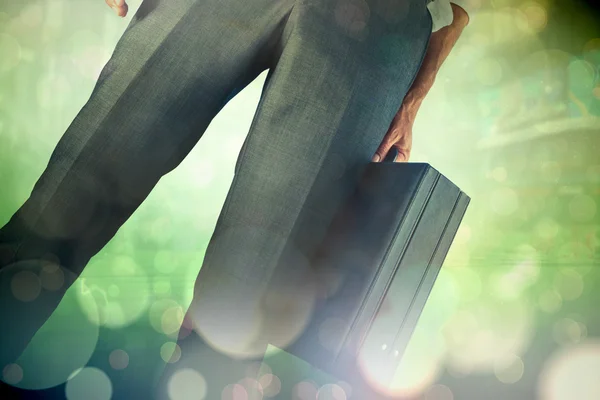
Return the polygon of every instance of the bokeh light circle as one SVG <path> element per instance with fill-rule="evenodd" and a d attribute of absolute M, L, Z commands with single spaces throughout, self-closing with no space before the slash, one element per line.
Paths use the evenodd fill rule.
<path fill-rule="evenodd" d="M 496 377 L 499 381 L 503 383 L 510 384 L 518 382 L 522 378 L 524 371 L 524 364 L 521 358 L 516 355 L 506 355 L 503 359 L 499 361 L 494 364 L 494 372 Z"/>
<path fill-rule="evenodd" d="M 344 381 L 338 381 L 337 384 L 339 386 L 343 389 L 348 398 L 351 398 L 352 396 L 353 391 L 352 387 L 348 382 Z"/>
<path fill-rule="evenodd" d="M 184 318 L 184 311 L 182 307 L 178 305 L 178 306 L 167 309 L 162 315 L 161 320 L 162 331 L 171 337 L 176 337 Z"/>
<path fill-rule="evenodd" d="M 171 284 L 169 280 L 161 277 L 156 277 L 154 278 L 153 287 L 153 292 L 157 295 L 162 296 L 160 295 L 167 296 L 171 294 Z"/>
<path fill-rule="evenodd" d="M 503 187 L 505 188 L 500 188 L 493 191 L 491 201 L 491 206 L 492 210 L 498 214 L 503 216 L 507 216 L 513 214 L 517 210 L 519 205 L 519 201 L 517 193 L 513 190 L 507 187 Z"/>
<path fill-rule="evenodd" d="M 462 223 L 459 228 L 458 228 L 454 239 L 456 243 L 461 244 L 465 244 L 469 243 L 472 237 L 473 233 L 473 231 L 470 225 L 466 223 Z"/>
<path fill-rule="evenodd" d="M 456 269 L 467 267 L 470 263 L 471 259 L 471 255 L 470 246 L 464 245 L 457 241 L 456 245 L 451 246 L 447 254 L 444 264 L 446 267 Z"/>
<path fill-rule="evenodd" d="M 318 389 L 317 385 L 313 382 L 307 381 L 303 381 L 298 383 L 293 387 L 292 392 L 293 400 L 316 400 L 317 392 L 318 394 Z"/>
<path fill-rule="evenodd" d="M 112 396 L 113 390 L 112 384 L 108 376 L 100 369 L 93 367 L 85 367 L 79 371 L 67 381 L 65 388 L 65 392 L 67 400 L 90 400 L 90 394 L 93 393 L 94 400 L 110 400 Z"/>
<path fill-rule="evenodd" d="M 11 70 L 17 66 L 21 60 L 22 54 L 22 50 L 20 45 L 16 38 L 12 36 L 6 34 L 0 33 L 0 53 L 2 56 L 0 59 L 0 74 L 7 72 Z"/>
<path fill-rule="evenodd" d="M 564 300 L 574 300 L 580 297 L 583 292 L 584 286 L 584 281 L 582 276 L 576 268 L 562 268 L 555 273 L 554 286 Z"/>
<path fill-rule="evenodd" d="M 329 383 L 331 384 L 326 384 L 320 387 L 317 393 L 317 400 L 347 400 L 347 395 L 343 388 L 339 385 Z"/>
<path fill-rule="evenodd" d="M 571 200 L 569 204 L 569 211 L 574 220 L 581 222 L 586 222 L 591 220 L 596 214 L 597 206 L 595 200 L 591 196 L 585 195 L 575 195 Z"/>
<path fill-rule="evenodd" d="M 278 376 L 271 374 L 265 374 L 259 378 L 259 382 L 263 389 L 264 397 L 273 397 L 277 396 L 280 392 L 282 386 L 281 381 Z"/>
<path fill-rule="evenodd" d="M 159 333 L 169 336 L 173 336 L 177 331 L 183 322 L 183 308 L 175 301 L 171 299 L 162 299 L 153 303 L 149 310 L 148 314 L 151 326 Z"/>
<path fill-rule="evenodd" d="M 548 358 L 541 372 L 538 382 L 538 392 L 540 400 L 596 400 L 600 391 L 600 341 L 596 338 L 577 345 L 565 347 L 558 350 Z"/>
<path fill-rule="evenodd" d="M 567 346 L 579 343 L 587 338 L 587 327 L 582 323 L 570 318 L 562 318 L 554 323 L 552 331 L 552 335 L 556 343 L 563 346 Z"/>
<path fill-rule="evenodd" d="M 107 292 L 110 297 L 118 297 L 121 293 L 121 292 L 118 286 L 113 284 L 108 287 Z"/>
<path fill-rule="evenodd" d="M 529 1 L 520 6 L 521 11 L 523 12 L 526 18 L 529 27 L 532 31 L 537 32 L 543 30 L 546 26 L 548 21 L 548 17 L 546 9 L 540 4 L 532 1 Z"/>
<path fill-rule="evenodd" d="M 587 61 L 575 58 L 568 64 L 568 73 L 570 78 L 569 83 L 570 89 L 579 97 L 592 91 L 595 86 L 596 76 L 596 69 L 594 65 Z"/>
<path fill-rule="evenodd" d="M 262 400 L 264 394 L 264 390 L 260 382 L 252 378 L 246 377 L 237 382 L 240 385 L 244 388 L 247 395 L 249 399 L 254 400 Z"/>
<path fill-rule="evenodd" d="M 256 361 L 251 363 L 246 369 L 245 372 L 246 377 L 257 378 L 266 375 L 272 376 L 272 370 L 270 366 L 266 363 L 261 361 Z"/>
<path fill-rule="evenodd" d="M 338 0 L 335 10 L 335 20 L 339 28 L 340 28 L 346 33 L 351 36 L 356 36 L 361 34 L 367 27 L 370 17 L 370 6 L 363 0 Z"/>
<path fill-rule="evenodd" d="M 149 310 L 148 316 L 152 327 L 158 332 L 172 338 L 177 338 L 178 331 L 183 323 L 185 313 L 182 306 L 173 300 L 169 299 L 162 299 L 153 303 Z"/>
<path fill-rule="evenodd" d="M 171 400 L 202 400 L 206 398 L 207 390 L 207 383 L 204 377 L 196 370 L 189 368 L 182 368 L 174 373 L 171 377 L 168 384 L 168 392 Z"/>
<path fill-rule="evenodd" d="M 12 363 L 5 366 L 2 371 L 2 380 L 7 383 L 11 385 L 15 385 L 19 383 L 23 378 L 23 371 L 21 367 L 17 364 Z"/>
<path fill-rule="evenodd" d="M 457 276 L 453 273 L 466 269 L 460 267 L 448 269 L 443 268 L 439 272 L 435 287 L 428 298 L 428 302 L 432 307 L 424 310 L 406 348 L 401 356 L 399 365 L 393 376 L 389 375 L 389 366 L 384 365 L 389 357 L 399 357 L 404 343 L 391 341 L 375 333 L 387 331 L 386 327 L 398 325 L 398 315 L 404 304 L 396 302 L 388 297 L 381 307 L 377 317 L 372 326 L 371 334 L 367 335 L 359 354 L 359 369 L 362 375 L 369 384 L 375 390 L 386 395 L 399 396 L 412 396 L 422 392 L 425 388 L 433 383 L 440 373 L 447 349 L 447 345 L 441 332 L 450 317 L 455 314 L 460 300 L 460 288 L 464 283 L 460 281 L 461 274 Z"/>
<path fill-rule="evenodd" d="M 506 168 L 502 167 L 497 167 L 492 170 L 490 174 L 492 178 L 496 181 L 501 183 L 507 180 L 507 173 Z"/>
<path fill-rule="evenodd" d="M 502 78 L 503 72 L 503 68 L 499 61 L 493 58 L 484 58 L 479 61 L 475 66 L 474 72 L 480 83 L 485 85 L 490 86 L 497 84 Z"/>
<path fill-rule="evenodd" d="M 47 262 L 44 266 L 40 274 L 40 281 L 41 285 L 44 289 L 54 291 L 58 290 L 62 287 L 65 282 L 65 277 L 63 272 L 58 263 Z"/>
<path fill-rule="evenodd" d="M 149 303 L 150 289 L 149 279 L 143 269 L 131 257 L 123 255 L 106 255 L 92 260 L 81 275 L 80 288 L 77 292 L 81 307 L 87 314 L 90 309 L 99 309 L 99 313 L 88 316 L 92 322 L 111 328 L 119 328 L 129 325 L 138 319 L 147 308 Z"/>
<path fill-rule="evenodd" d="M 59 265 L 52 265 L 47 259 L 20 261 L 0 269 L 0 314 L 5 319 L 11 321 L 11 334 L 3 334 L 3 346 L 10 346 L 17 337 L 11 335 L 34 335 L 21 355 L 11 362 L 19 366 L 23 376 L 16 382 L 10 383 L 19 388 L 35 390 L 50 388 L 65 382 L 73 371 L 86 365 L 94 351 L 98 340 L 99 328 L 87 318 L 88 314 L 82 312 L 77 301 L 75 287 L 71 290 L 67 290 L 76 280 L 76 275 Z M 15 286 L 15 276 L 19 280 L 34 282 L 37 289 L 35 297 L 29 292 L 28 301 L 22 301 L 22 291 L 17 298 L 12 290 L 21 287 L 21 282 Z M 46 280 L 48 274 L 61 277 L 62 283 L 59 287 L 57 280 Z M 39 324 L 39 329 L 35 332 L 35 319 Z M 89 315 L 97 311 L 90 307 Z M 6 365 L 0 365 L 0 369 L 4 369 Z M 48 317 L 53 308 L 54 312 Z"/>
<path fill-rule="evenodd" d="M 110 57 L 111 49 L 104 44 L 102 38 L 95 32 L 88 30 L 79 30 L 69 37 L 66 43 L 70 51 L 70 60 L 76 68 L 80 75 L 90 80 L 96 80 L 99 76 L 106 63 Z"/>
<path fill-rule="evenodd" d="M 429 386 L 435 382 L 442 372 L 444 357 L 446 350 L 445 343 L 442 336 L 437 332 L 429 332 L 429 328 L 422 325 L 416 328 L 413 336 L 406 349 L 389 387 L 381 391 L 384 393 L 411 397 L 420 394 Z"/>
<path fill-rule="evenodd" d="M 423 400 L 454 400 L 454 396 L 451 390 L 448 386 L 441 384 L 435 384 L 430 386 L 424 394 Z"/>
<path fill-rule="evenodd" d="M 247 391 L 242 385 L 238 384 L 228 384 L 223 390 L 221 394 L 221 400 L 249 400 Z"/>
<path fill-rule="evenodd" d="M 543 292 L 539 295 L 538 304 L 539 308 L 543 311 L 547 313 L 555 313 L 561 308 L 562 304 L 562 297 L 555 289 L 550 289 Z"/>
<path fill-rule="evenodd" d="M 535 31 L 532 27 L 526 13 L 520 9 L 516 8 L 505 7 L 489 13 L 489 17 L 482 21 L 478 21 L 479 17 L 473 20 L 479 22 L 479 27 L 486 23 L 493 24 L 486 29 L 491 30 L 496 43 L 504 43 L 506 44 L 520 40 L 527 39 L 535 35 Z"/>
<path fill-rule="evenodd" d="M 319 284 L 319 298 L 324 299 L 328 299 L 336 295 L 342 286 L 344 279 L 343 272 L 338 269 L 330 268 L 323 268 L 323 270 L 319 272 L 319 276 L 318 280 Z M 361 257 L 361 254 L 356 254 L 357 257 Z M 351 258 L 355 260 L 359 258 Z"/>
<path fill-rule="evenodd" d="M 166 247 L 171 239 L 172 239 L 175 232 L 175 224 L 171 217 L 165 213 L 163 216 L 148 220 L 146 223 L 147 229 L 143 232 L 144 236 L 144 239 L 158 247 Z"/>
<path fill-rule="evenodd" d="M 164 274 L 169 274 L 173 272 L 179 265 L 179 260 L 176 256 L 174 251 L 161 249 L 157 251 L 154 257 L 154 266 L 157 271 Z"/>
<path fill-rule="evenodd" d="M 547 240 L 555 238 L 558 235 L 560 227 L 556 221 L 549 217 L 542 217 L 537 223 L 535 229 L 536 234 L 540 237 Z"/>
<path fill-rule="evenodd" d="M 182 353 L 181 347 L 177 343 L 173 342 L 166 342 L 161 346 L 160 353 L 162 359 L 166 362 L 171 363 L 175 363 L 180 360 Z"/>
<path fill-rule="evenodd" d="M 38 26 L 43 22 L 44 16 L 44 11 L 41 5 L 33 3 L 35 4 L 28 4 L 21 12 L 19 17 L 23 24 L 31 28 L 34 28 Z"/>
<path fill-rule="evenodd" d="M 318 332 L 318 340 L 320 345 L 324 348 L 330 351 L 335 351 L 337 345 L 338 345 L 340 337 L 343 337 L 343 333 L 349 328 L 349 323 L 343 319 L 334 317 L 330 317 L 323 321 L 319 327 Z"/>
<path fill-rule="evenodd" d="M 110 353 L 109 358 L 109 363 L 111 367 L 117 370 L 123 369 L 127 367 L 129 363 L 129 356 L 127 352 L 121 349 L 116 349 Z"/>
<path fill-rule="evenodd" d="M 41 283 L 38 275 L 28 271 L 22 271 L 14 275 L 11 282 L 11 287 L 12 293 L 16 299 L 25 302 L 30 302 L 36 299 L 41 292 Z"/>
<path fill-rule="evenodd" d="M 557 70 L 566 70 L 572 59 L 572 55 L 567 52 L 557 49 L 540 49 L 523 58 L 518 64 L 515 73 L 522 76 L 529 76 L 534 73 L 542 79 L 549 80 L 554 78 Z M 554 161 L 548 159 L 545 161 Z"/>
<path fill-rule="evenodd" d="M 594 38 L 585 43 L 583 49 L 583 53 L 586 60 L 592 63 L 600 64 L 600 38 Z"/>
<path fill-rule="evenodd" d="M 389 352 L 399 357 L 399 351 L 395 351 L 392 343 L 381 343 L 381 338 L 371 334 L 367 336 L 359 353 L 358 364 L 361 375 L 373 390 L 386 396 L 399 397 L 411 397 L 420 393 L 435 381 L 441 372 L 444 355 L 446 351 L 443 337 L 436 331 L 431 331 L 430 324 L 426 322 L 417 326 L 395 372 L 390 376 L 390 363 Z M 374 328 L 381 321 L 378 317 L 373 324 Z"/>

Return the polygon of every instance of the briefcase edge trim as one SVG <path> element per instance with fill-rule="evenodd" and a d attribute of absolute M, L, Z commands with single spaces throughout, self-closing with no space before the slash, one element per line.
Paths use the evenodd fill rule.
<path fill-rule="evenodd" d="M 432 279 L 435 281 L 441 270 L 444 261 L 457 233 L 458 229 L 466 211 L 469 203 L 469 198 L 464 192 L 460 191 L 456 199 L 449 218 L 445 225 L 441 235 L 431 256 L 424 274 L 419 284 L 419 288 L 422 288 L 426 281 Z M 405 316 L 402 321 L 391 347 L 400 352 L 394 357 L 401 357 L 407 346 L 416 326 L 416 321 L 419 319 L 423 311 L 424 307 L 420 309 L 417 313 L 414 312 L 415 306 L 421 301 L 426 302 L 430 295 L 434 285 L 433 283 L 428 290 L 417 290 L 417 294 L 413 299 Z M 405 342 L 402 346 L 397 345 L 403 335 L 407 335 Z M 412 327 L 409 332 L 406 327 Z M 411 320 L 415 323 L 408 324 Z M 441 262 L 435 262 L 441 258 Z M 460 204 L 464 201 L 464 205 Z M 439 267 L 435 266 L 439 264 Z"/>
<path fill-rule="evenodd" d="M 400 255 L 394 263 L 394 267 L 389 269 L 388 274 L 375 274 L 358 309 L 347 332 L 342 340 L 342 344 L 333 361 L 335 366 L 346 349 L 355 347 L 351 356 L 356 356 L 360 350 L 369 331 L 358 332 L 357 327 L 368 326 L 373 322 L 381 305 L 381 299 L 377 300 L 377 304 L 373 304 L 375 296 L 369 295 L 375 291 L 385 292 L 391 283 L 400 265 L 405 252 L 430 199 L 441 175 L 441 174 L 427 163 L 427 168 L 423 169 L 422 176 L 415 192 L 417 194 L 411 200 L 407 208 L 405 215 L 400 221 L 394 232 L 393 239 L 385 251 L 382 261 L 378 267 L 378 271 L 385 270 L 385 265 L 388 265 L 392 252 L 399 247 L 401 250 L 396 250 Z M 409 218 L 413 220 L 406 236 L 398 235 L 399 230 Z M 414 209 L 417 203 L 423 204 L 418 209 Z M 401 246 L 397 245 L 400 240 L 405 241 Z M 417 202 L 422 195 L 425 200 Z M 427 183 L 427 191 L 423 190 Z M 372 310 L 367 311 L 367 305 Z M 353 342 L 357 343 L 354 347 Z"/>

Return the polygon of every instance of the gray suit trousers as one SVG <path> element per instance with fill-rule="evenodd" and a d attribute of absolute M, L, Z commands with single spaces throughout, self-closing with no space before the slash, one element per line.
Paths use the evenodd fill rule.
<path fill-rule="evenodd" d="M 76 277 L 142 203 L 162 176 L 173 170 L 199 141 L 212 119 L 232 97 L 267 69 L 268 74 L 254 119 L 237 161 L 234 179 L 209 244 L 185 321 L 194 331 L 178 341 L 183 353 L 179 362 L 157 369 L 156 384 L 135 382 L 131 385 L 155 387 L 157 398 L 164 399 L 176 385 L 170 381 L 183 367 L 195 371 L 206 379 L 206 399 L 220 399 L 225 386 L 238 380 L 246 362 L 261 358 L 268 343 L 283 348 L 301 333 L 319 290 L 318 279 L 310 270 L 310 261 L 336 211 L 348 197 L 388 129 L 421 64 L 431 32 L 431 19 L 424 0 L 144 0 L 105 66 L 90 97 L 61 138 L 27 201 L 0 231 L 0 268 L 14 267 L 23 261 L 50 257 Z M 19 311 L 26 322 L 15 323 L 0 342 L 1 368 L 19 355 L 38 328 L 46 321 L 61 299 L 34 308 L 19 305 L 4 292 L 0 311 L 7 313 Z"/>

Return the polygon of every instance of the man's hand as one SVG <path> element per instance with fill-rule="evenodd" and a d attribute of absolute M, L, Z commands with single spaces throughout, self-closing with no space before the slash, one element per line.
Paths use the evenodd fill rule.
<path fill-rule="evenodd" d="M 437 73 L 469 21 L 469 17 L 465 10 L 451 3 L 454 18 L 452 24 L 432 33 L 426 54 L 420 69 L 411 87 L 405 97 L 399 111 L 395 116 L 384 138 L 372 159 L 373 162 L 379 162 L 385 159 L 390 149 L 395 148 L 399 151 L 394 162 L 405 162 L 409 160 L 412 146 L 412 128 L 419 108 L 426 95 L 434 84 Z"/>
<path fill-rule="evenodd" d="M 127 15 L 128 10 L 128 6 L 125 0 L 105 0 L 106 4 L 114 10 L 118 16 L 123 17 Z"/>
<path fill-rule="evenodd" d="M 410 92 L 405 98 L 399 111 L 395 116 L 385 136 L 372 161 L 378 162 L 384 159 L 392 147 L 397 149 L 397 155 L 394 162 L 405 162 L 409 160 L 412 146 L 412 129 L 422 98 L 416 98 Z"/>

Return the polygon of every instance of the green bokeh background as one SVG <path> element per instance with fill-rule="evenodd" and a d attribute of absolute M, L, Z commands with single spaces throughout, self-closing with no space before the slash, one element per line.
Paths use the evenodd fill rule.
<path fill-rule="evenodd" d="M 474 0 L 472 21 L 443 67 L 417 118 L 411 162 L 429 162 L 473 198 L 401 365 L 393 390 L 407 398 L 440 399 L 599 399 L 600 343 L 599 290 L 600 201 L 600 25 L 596 12 L 582 1 L 550 0 Z M 85 331 L 92 339 L 88 347 L 74 350 L 81 355 L 97 350 L 113 357 L 96 366 L 111 376 L 135 365 L 134 354 L 154 353 L 168 359 L 173 351 L 174 334 L 190 301 L 194 281 L 233 175 L 234 163 L 252 119 L 266 75 L 265 71 L 221 111 L 191 154 L 175 171 L 165 176 L 144 203 L 86 269 L 44 329 L 93 321 L 99 329 Z M 0 2 L 0 224 L 4 224 L 26 199 L 60 137 L 90 95 L 98 75 L 141 0 L 131 0 L 129 17 L 120 20 L 101 0 Z M 77 390 L 77 377 L 105 392 L 110 380 L 92 368 L 72 379 L 69 400 L 83 399 Z M 30 351 L 56 361 L 51 335 L 33 342 Z M 52 384 L 59 384 L 83 365 L 61 364 Z M 4 380 L 15 379 L 14 371 L 4 371 Z"/>

